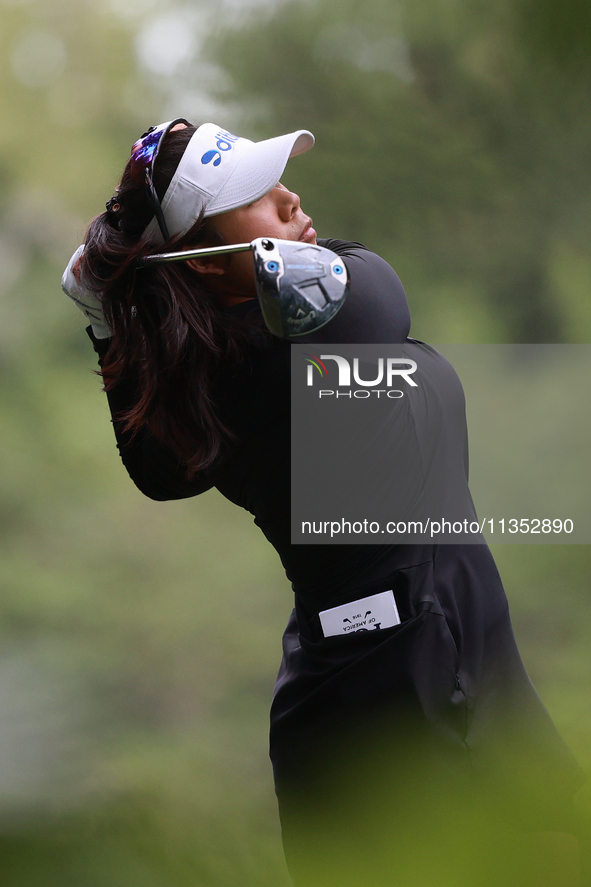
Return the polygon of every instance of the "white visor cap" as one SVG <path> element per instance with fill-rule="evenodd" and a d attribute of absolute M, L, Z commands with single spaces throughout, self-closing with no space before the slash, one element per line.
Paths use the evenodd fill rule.
<path fill-rule="evenodd" d="M 206 123 L 199 127 L 190 140 L 161 203 L 163 213 L 171 237 L 185 234 L 201 216 L 210 217 L 254 202 L 273 189 L 280 179 L 289 158 L 308 151 L 314 144 L 314 136 L 304 129 L 285 135 L 258 142 L 236 136 L 213 123 Z M 157 222 L 154 217 L 144 232 L 159 243 L 164 241 Z"/>

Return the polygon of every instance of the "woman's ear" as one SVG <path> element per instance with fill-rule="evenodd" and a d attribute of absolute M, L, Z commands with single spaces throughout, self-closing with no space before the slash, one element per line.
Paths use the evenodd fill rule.
<path fill-rule="evenodd" d="M 188 261 L 188 265 L 199 274 L 204 274 L 223 275 L 225 272 L 225 268 L 220 264 L 213 260 L 206 258 L 202 259 L 196 258 Z"/>

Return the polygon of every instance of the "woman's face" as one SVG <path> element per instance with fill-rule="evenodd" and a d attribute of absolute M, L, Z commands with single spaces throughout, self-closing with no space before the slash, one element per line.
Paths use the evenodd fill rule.
<path fill-rule="evenodd" d="M 256 202 L 213 217 L 211 221 L 218 232 L 230 243 L 249 242 L 259 237 L 267 236 L 287 240 L 301 240 L 308 243 L 316 243 L 316 233 L 312 226 L 312 220 L 301 210 L 300 197 L 279 183 L 273 189 Z"/>
<path fill-rule="evenodd" d="M 249 242 L 260 237 L 267 237 L 316 244 L 316 234 L 310 218 L 301 209 L 299 197 L 279 183 L 271 191 L 253 203 L 210 218 L 209 223 L 224 239 L 227 244 Z M 212 274 L 208 282 L 232 301 L 256 296 L 256 290 L 252 255 L 246 252 L 232 255 L 216 262 L 196 263 L 194 267 L 202 273 Z"/>

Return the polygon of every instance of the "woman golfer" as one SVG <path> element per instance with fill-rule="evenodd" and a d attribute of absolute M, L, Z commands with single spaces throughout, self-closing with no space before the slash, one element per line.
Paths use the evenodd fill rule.
<path fill-rule="evenodd" d="M 271 335 L 262 321 L 250 253 L 211 255 L 169 264 L 141 265 L 141 259 L 156 252 L 248 242 L 260 237 L 316 244 L 316 233 L 297 196 L 280 182 L 288 159 L 313 147 L 313 135 L 303 130 L 254 144 L 211 123 L 196 127 L 179 119 L 153 128 L 135 143 L 115 195 L 88 229 L 85 245 L 72 256 L 62 284 L 92 322 L 88 332 L 98 353 L 121 458 L 134 483 L 150 498 L 162 500 L 193 496 L 213 487 L 249 512 L 279 554 L 295 593 L 295 608 L 284 636 L 284 653 L 271 711 L 271 752 L 288 864 L 297 885 L 474 884 L 475 859 L 465 852 L 470 823 L 486 823 L 482 833 L 497 851 L 490 859 L 491 884 L 513 884 L 499 861 L 501 843 L 520 851 L 525 833 L 571 832 L 570 804 L 580 773 L 527 678 L 514 641 L 505 595 L 489 549 L 484 545 L 292 545 L 290 541 L 290 340 Z M 358 243 L 321 239 L 346 267 L 351 285 L 346 303 L 328 324 L 300 342 L 405 344 L 411 324 L 406 297 L 397 275 L 385 261 Z M 397 610 L 386 628 L 336 637 L 327 632 L 321 614 L 368 600 Z M 561 866 L 571 887 L 574 875 Z M 527 864 L 518 877 L 527 884 Z M 531 883 L 545 883 L 539 871 Z"/>

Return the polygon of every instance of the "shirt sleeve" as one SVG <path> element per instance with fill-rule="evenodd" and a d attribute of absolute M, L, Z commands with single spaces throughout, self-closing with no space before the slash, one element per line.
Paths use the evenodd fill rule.
<path fill-rule="evenodd" d="M 410 327 L 410 314 L 404 290 L 397 274 L 386 261 L 359 243 L 330 239 L 319 242 L 343 258 L 348 270 L 350 285 L 346 301 L 336 316 L 317 332 L 293 341 L 304 343 L 358 343 L 363 344 L 402 343 L 406 340 Z M 187 480 L 185 467 L 172 452 L 146 429 L 141 429 L 134 434 L 126 430 L 120 417 L 137 403 L 137 381 L 132 378 L 123 380 L 107 393 L 119 453 L 124 466 L 138 489 L 147 496 L 158 501 L 191 497 L 211 489 L 216 484 L 216 473 L 212 471 L 199 472 L 193 479 Z M 228 308 L 228 313 L 246 317 L 251 313 L 261 313 L 257 299 Z M 101 366 L 109 346 L 109 339 L 96 339 L 90 327 L 86 330 L 97 352 Z"/>
<path fill-rule="evenodd" d="M 409 306 L 402 283 L 393 268 L 383 259 L 360 243 L 331 239 L 321 239 L 318 244 L 331 250 L 343 258 L 349 274 L 349 293 L 343 306 L 332 320 L 315 332 L 296 340 L 305 343 L 357 343 L 361 344 L 404 343 L 408 337 L 411 322 Z"/>
<path fill-rule="evenodd" d="M 122 462 L 130 477 L 141 492 L 150 498 L 161 501 L 191 497 L 206 491 L 214 486 L 214 479 L 209 472 L 200 472 L 192 480 L 187 480 L 185 465 L 163 444 L 146 429 L 141 429 L 134 434 L 126 430 L 120 416 L 133 407 L 137 400 L 137 385 L 135 379 L 131 378 L 122 381 L 114 388 L 106 392 L 111 413 L 117 445 Z M 109 346 L 109 339 L 98 339 L 93 335 L 91 327 L 87 327 L 87 332 L 99 357 L 99 364 L 101 366 Z"/>

